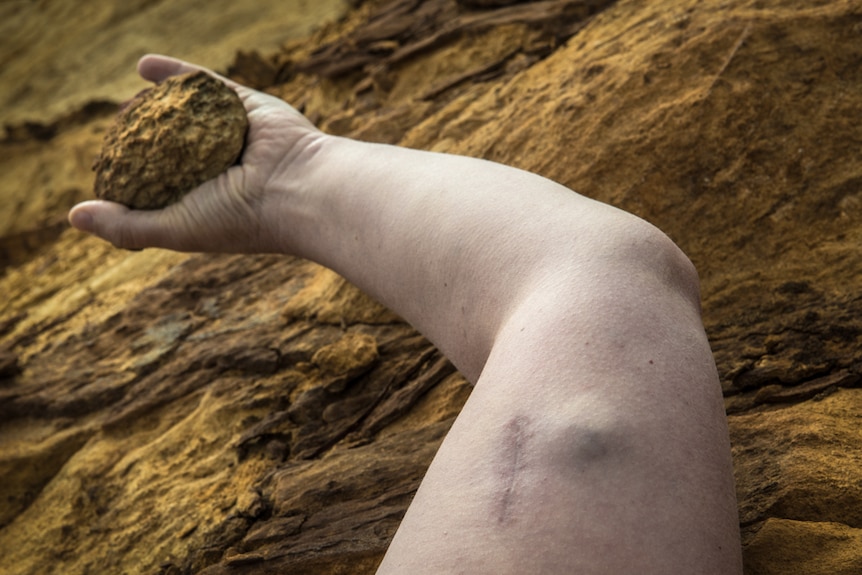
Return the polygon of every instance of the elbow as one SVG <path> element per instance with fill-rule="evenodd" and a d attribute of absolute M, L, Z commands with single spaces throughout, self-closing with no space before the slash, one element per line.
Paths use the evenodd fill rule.
<path fill-rule="evenodd" d="M 596 251 L 597 261 L 615 280 L 615 285 L 627 285 L 637 292 L 653 289 L 657 289 L 666 294 L 675 295 L 688 302 L 700 315 L 701 309 L 699 276 L 693 262 L 672 239 L 654 225 L 629 214 L 624 214 L 615 225 L 601 230 L 595 245 L 599 246 Z"/>
<path fill-rule="evenodd" d="M 642 223 L 649 228 L 642 233 L 647 237 L 640 243 L 639 256 L 659 282 L 691 302 L 700 314 L 701 309 L 700 288 L 700 279 L 695 266 L 691 260 L 675 242 L 662 231 L 648 223 Z"/>

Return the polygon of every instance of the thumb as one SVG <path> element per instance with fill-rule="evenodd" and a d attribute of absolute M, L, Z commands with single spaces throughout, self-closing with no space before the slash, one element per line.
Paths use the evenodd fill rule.
<path fill-rule="evenodd" d="M 73 227 L 106 240 L 120 248 L 135 250 L 151 247 L 169 247 L 174 243 L 167 230 L 171 228 L 165 224 L 166 215 L 163 210 L 133 210 L 119 203 L 101 200 L 84 201 L 73 207 L 69 214 L 69 222 Z"/>

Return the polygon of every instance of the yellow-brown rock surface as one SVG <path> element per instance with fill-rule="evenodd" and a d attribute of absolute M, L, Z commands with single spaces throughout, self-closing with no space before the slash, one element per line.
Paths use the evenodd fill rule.
<path fill-rule="evenodd" d="M 734 450 L 746 568 L 749 574 L 862 573 L 862 393 L 860 386 L 862 191 L 862 6 L 850 0 L 760 0 L 550 1 L 475 10 L 450 0 L 381 0 L 356 7 L 346 19 L 265 58 L 243 53 L 230 69 L 234 77 L 287 99 L 326 130 L 355 137 L 488 158 L 541 173 L 584 193 L 638 214 L 666 230 L 691 256 L 701 272 L 705 319 L 727 399 Z M 55 217 L 81 194 L 61 192 L 55 181 L 88 190 L 88 166 L 106 120 L 101 108 L 53 118 L 48 133 L 30 130 L 1 142 L 6 158 L 30 157 L 30 164 L 3 162 L 2 194 L 16 217 L 0 226 L 6 266 L 0 291 L 0 573 L 372 573 L 441 438 L 470 389 L 438 351 L 393 315 L 322 267 L 287 257 L 187 255 L 157 251 L 125 253 L 64 227 Z M 19 218 L 41 223 L 22 238 Z"/>

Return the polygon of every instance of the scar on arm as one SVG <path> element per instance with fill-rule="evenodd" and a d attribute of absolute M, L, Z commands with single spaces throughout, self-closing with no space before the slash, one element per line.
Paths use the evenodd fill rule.
<path fill-rule="evenodd" d="M 529 505 L 529 500 L 538 496 L 541 487 L 529 483 L 549 474 L 570 482 L 583 482 L 587 484 L 610 473 L 617 473 L 632 455 L 631 438 L 626 431 L 613 426 L 593 423 L 575 422 L 551 428 L 525 415 L 518 415 L 509 420 L 498 432 L 499 452 L 496 456 L 495 477 L 497 485 L 492 502 L 493 508 L 492 512 L 499 524 L 510 524 L 517 520 L 522 505 Z"/>
<path fill-rule="evenodd" d="M 495 515 L 499 523 L 507 523 L 514 519 L 513 508 L 517 500 L 519 487 L 523 480 L 523 474 L 527 467 L 527 457 L 531 435 L 530 420 L 525 416 L 517 416 L 511 420 L 504 426 L 501 436 L 501 453 L 499 461 L 499 474 L 500 488 L 495 504 Z"/>

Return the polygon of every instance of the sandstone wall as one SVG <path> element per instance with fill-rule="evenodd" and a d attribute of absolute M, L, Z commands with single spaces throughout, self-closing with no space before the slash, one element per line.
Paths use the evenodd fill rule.
<path fill-rule="evenodd" d="M 705 320 L 720 371 L 732 432 L 747 574 L 853 574 L 862 572 L 862 402 L 859 343 L 862 218 L 862 126 L 862 7 L 850 0 L 686 0 L 550 1 L 477 10 L 446 0 L 377 0 L 354 8 L 347 18 L 267 55 L 240 54 L 230 69 L 234 77 L 287 99 L 328 131 L 370 140 L 483 157 L 534 171 L 642 216 L 668 232 L 692 258 L 701 273 Z M 111 107 L 90 106 L 30 127 L 10 130 L 2 143 L 2 194 L 9 209 L 0 229 L 5 269 L 0 289 L 0 573 L 372 573 L 442 436 L 470 391 L 465 381 L 434 348 L 393 315 L 323 268 L 292 258 L 185 255 L 156 251 L 124 253 L 64 227 L 62 213 L 91 188 L 89 165 Z"/>

